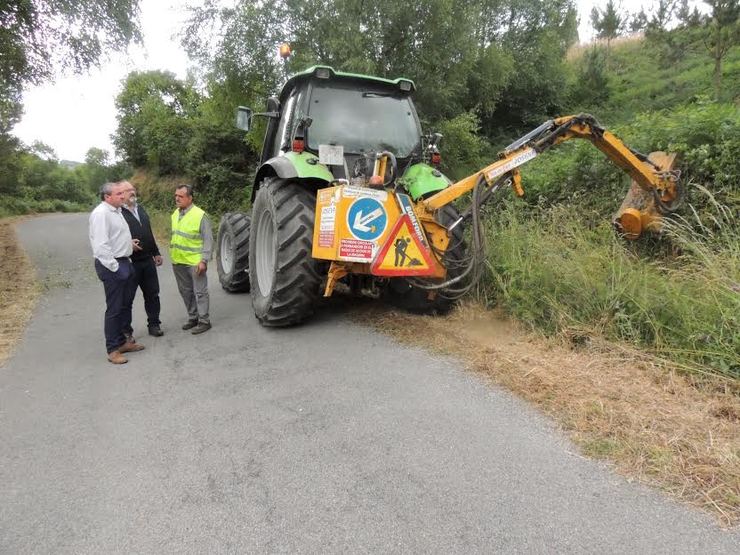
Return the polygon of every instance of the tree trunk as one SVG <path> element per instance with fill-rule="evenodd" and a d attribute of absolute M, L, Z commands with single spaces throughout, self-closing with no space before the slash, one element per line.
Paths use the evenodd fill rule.
<path fill-rule="evenodd" d="M 715 62 L 714 67 L 713 80 L 715 92 L 715 100 L 719 101 L 721 96 L 722 76 L 722 62 L 723 54 L 721 50 L 719 45 L 716 45 L 714 53 L 714 60 Z"/>

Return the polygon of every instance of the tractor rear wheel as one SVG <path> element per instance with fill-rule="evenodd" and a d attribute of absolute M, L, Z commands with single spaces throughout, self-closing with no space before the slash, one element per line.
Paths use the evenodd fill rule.
<path fill-rule="evenodd" d="M 222 217 L 219 227 L 216 253 L 218 276 L 223 289 L 229 292 L 246 292 L 250 291 L 250 285 L 248 269 L 249 265 L 249 253 L 250 217 L 243 213 L 238 212 L 234 213 L 227 213 Z"/>
<path fill-rule="evenodd" d="M 424 314 L 444 314 L 450 311 L 456 301 L 445 295 L 445 290 L 430 291 L 413 285 L 405 278 L 391 278 L 385 292 L 385 297 L 390 304 L 413 313 Z M 463 272 L 463 263 L 466 256 L 467 246 L 465 242 L 463 225 L 457 225 L 450 236 L 450 242 L 443 259 L 444 264 L 447 269 L 447 279 L 455 278 Z M 447 228 L 459 218 L 459 213 L 453 206 L 447 205 L 438 210 L 435 216 L 436 220 Z M 454 288 L 458 288 L 463 284 L 457 283 Z"/>
<path fill-rule="evenodd" d="M 315 214 L 315 194 L 296 182 L 277 179 L 267 179 L 259 188 L 253 206 L 249 253 L 249 271 L 254 312 L 260 323 L 266 326 L 286 326 L 299 323 L 311 315 L 320 296 L 320 262 L 312 257 L 312 245 Z"/>

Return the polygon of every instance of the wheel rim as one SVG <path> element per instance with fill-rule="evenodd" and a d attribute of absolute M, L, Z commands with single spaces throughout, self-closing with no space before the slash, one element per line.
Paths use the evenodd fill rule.
<path fill-rule="evenodd" d="M 265 210 L 260 216 L 256 232 L 255 258 L 257 278 L 260 291 L 266 296 L 270 293 L 273 284 L 276 255 L 275 242 L 275 233 L 272 216 L 269 210 Z"/>
<path fill-rule="evenodd" d="M 233 257 L 233 245 L 232 238 L 230 233 L 223 233 L 221 238 L 220 247 L 220 254 L 221 266 L 225 274 L 228 274 L 232 272 L 234 262 Z"/>

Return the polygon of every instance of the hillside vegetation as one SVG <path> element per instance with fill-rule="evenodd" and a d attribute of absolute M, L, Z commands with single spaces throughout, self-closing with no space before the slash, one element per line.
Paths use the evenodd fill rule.
<path fill-rule="evenodd" d="M 537 159 L 523 169 L 527 203 L 509 202 L 489 220 L 489 260 L 491 271 L 483 294 L 490 303 L 497 303 L 528 324 L 549 333 L 562 333 L 581 342 L 595 335 L 635 343 L 690 370 L 740 378 L 740 234 L 737 221 L 740 208 L 740 112 L 735 102 L 711 101 L 711 69 L 698 51 L 690 53 L 672 68 L 661 68 L 658 59 L 645 55 L 645 39 L 634 39 L 612 46 L 613 72 L 608 72 L 606 97 L 594 104 L 574 104 L 572 112 L 587 111 L 597 114 L 604 124 L 633 147 L 643 152 L 662 150 L 678 152 L 686 191 L 685 203 L 662 237 L 632 245 L 615 236 L 608 224 L 628 186 L 629 179 L 589 143 L 570 144 Z M 727 64 L 726 83 L 737 83 L 740 76 L 740 53 L 735 48 Z M 568 62 L 577 76 L 588 52 L 583 50 Z"/>

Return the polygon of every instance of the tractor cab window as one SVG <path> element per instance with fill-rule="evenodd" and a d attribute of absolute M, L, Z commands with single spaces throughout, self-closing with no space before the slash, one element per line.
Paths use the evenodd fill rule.
<path fill-rule="evenodd" d="M 299 122 L 301 115 L 299 113 L 302 109 L 302 101 L 305 95 L 305 89 L 299 89 L 297 88 L 292 91 L 283 108 L 279 126 L 276 134 L 273 155 L 277 155 L 281 151 L 290 150 L 290 143 L 295 126 Z"/>
<path fill-rule="evenodd" d="M 308 115 L 313 121 L 307 132 L 308 146 L 312 151 L 317 151 L 320 144 L 343 145 L 345 153 L 359 154 L 387 150 L 391 151 L 399 158 L 404 158 L 410 155 L 420 141 L 420 130 L 414 109 L 409 97 L 396 91 L 380 88 L 364 84 L 345 84 L 317 81 L 314 85 L 308 107 Z"/>

